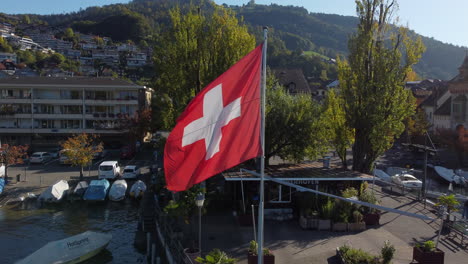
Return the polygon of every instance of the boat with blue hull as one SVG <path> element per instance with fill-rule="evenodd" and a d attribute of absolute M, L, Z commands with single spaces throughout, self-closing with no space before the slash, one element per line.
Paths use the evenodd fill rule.
<path fill-rule="evenodd" d="M 83 197 L 83 200 L 90 201 L 104 201 L 106 197 L 110 185 L 109 181 L 105 179 L 100 179 L 102 180 L 92 180 L 87 189 Z"/>
<path fill-rule="evenodd" d="M 5 183 L 5 182 L 4 178 L 0 178 L 0 194 L 2 194 L 4 189 Z"/>

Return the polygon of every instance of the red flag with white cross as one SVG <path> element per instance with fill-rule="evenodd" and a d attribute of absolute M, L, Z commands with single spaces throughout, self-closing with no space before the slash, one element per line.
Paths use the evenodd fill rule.
<path fill-rule="evenodd" d="M 262 45 L 260 45 L 202 90 L 189 104 L 178 120 L 175 127 L 167 139 L 164 154 L 164 165 L 167 188 L 173 191 L 184 191 L 196 184 L 237 165 L 247 160 L 260 156 L 262 152 L 260 140 L 260 86 L 262 51 Z"/>

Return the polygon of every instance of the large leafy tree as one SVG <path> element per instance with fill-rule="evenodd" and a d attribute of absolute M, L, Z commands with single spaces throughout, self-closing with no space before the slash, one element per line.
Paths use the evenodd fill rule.
<path fill-rule="evenodd" d="M 301 161 L 305 158 L 315 158 L 324 153 L 327 149 L 327 141 L 325 135 L 325 130 L 320 118 L 321 114 L 321 106 L 311 99 L 310 95 L 301 94 L 297 95 L 291 95 L 281 86 L 273 76 L 269 74 L 267 80 L 266 122 L 265 137 L 265 153 L 267 165 L 270 158 L 276 156 L 288 160 Z"/>
<path fill-rule="evenodd" d="M 61 145 L 64 150 L 64 154 L 68 158 L 67 162 L 73 166 L 80 167 L 80 180 L 83 180 L 84 167 L 92 163 L 93 158 L 95 154 L 101 152 L 103 149 L 103 145 L 98 141 L 96 136 L 84 133 L 70 137 L 63 143 Z"/>
<path fill-rule="evenodd" d="M 255 45 L 255 38 L 248 31 L 246 26 L 240 23 L 233 12 L 213 3 L 213 10 L 202 10 L 192 5 L 183 11 L 179 8 L 175 8 L 170 11 L 170 25 L 160 36 L 155 47 L 153 59 L 158 76 L 154 87 L 158 87 L 155 98 L 153 113 L 157 123 L 163 128 L 170 129 L 174 124 L 175 120 L 185 107 L 191 98 L 204 87 L 253 49 Z"/>
<path fill-rule="evenodd" d="M 24 162 L 23 160 L 27 155 L 27 151 L 29 147 L 30 146 L 24 145 L 25 146 L 21 145 L 16 146 L 7 144 L 3 144 L 1 145 L 0 146 L 0 164 L 4 163 L 5 169 L 5 182 L 8 177 L 8 167 L 12 165 L 18 164 L 22 164 Z"/>
<path fill-rule="evenodd" d="M 414 113 L 414 99 L 408 90 L 404 89 L 404 82 L 413 65 L 418 62 L 424 49 L 421 39 L 415 40 L 409 39 L 406 28 L 391 28 L 389 24 L 396 5 L 396 1 L 384 0 L 356 0 L 359 23 L 357 32 L 349 38 L 349 52 L 348 61 L 339 61 L 339 77 L 347 123 L 355 132 L 355 142 L 353 148 L 353 169 L 362 172 L 369 172 L 378 156 L 391 147 L 395 138 L 400 136 L 405 127 L 404 120 Z"/>
<path fill-rule="evenodd" d="M 347 168 L 347 158 L 346 160 L 347 149 L 351 147 L 351 146 L 354 141 L 354 131 L 347 125 L 346 121 L 346 117 L 343 105 L 344 101 L 343 97 L 339 94 L 333 89 L 327 93 L 324 105 L 325 110 L 322 116 L 324 125 L 326 128 L 328 137 L 337 154 L 341 160 L 344 168 Z"/>

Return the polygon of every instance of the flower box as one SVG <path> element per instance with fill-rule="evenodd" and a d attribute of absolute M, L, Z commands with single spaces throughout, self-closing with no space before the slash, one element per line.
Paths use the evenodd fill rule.
<path fill-rule="evenodd" d="M 368 225 L 379 225 L 380 215 L 381 214 L 375 213 L 369 213 L 364 215 L 363 219 L 367 226 Z"/>
<path fill-rule="evenodd" d="M 356 231 L 362 231 L 366 229 L 366 223 L 364 222 L 360 222 L 358 223 L 349 223 L 348 226 L 348 230 L 351 231 L 355 232 Z"/>
<path fill-rule="evenodd" d="M 344 232 L 348 230 L 348 223 L 340 222 L 336 222 L 338 223 L 333 223 L 332 227 L 332 231 Z"/>
<path fill-rule="evenodd" d="M 273 255 L 264 255 L 263 258 L 263 264 L 274 264 L 275 262 L 275 256 Z M 248 264 L 257 264 L 258 262 L 258 255 L 250 254 L 249 252 L 248 257 Z"/>
<path fill-rule="evenodd" d="M 326 220 L 319 219 L 318 222 L 318 230 L 330 230 L 331 228 L 331 220 L 328 219 Z"/>
<path fill-rule="evenodd" d="M 445 254 L 443 250 L 437 249 L 434 251 L 426 252 L 421 249 L 421 248 L 417 247 L 413 247 L 413 260 L 415 260 L 419 263 L 430 264 L 443 264 L 444 262 L 444 256 Z"/>

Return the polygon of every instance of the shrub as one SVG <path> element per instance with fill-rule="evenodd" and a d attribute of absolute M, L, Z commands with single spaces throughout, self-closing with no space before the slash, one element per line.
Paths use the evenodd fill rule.
<path fill-rule="evenodd" d="M 359 200 L 365 202 L 372 204 L 378 204 L 379 202 L 376 197 L 375 194 L 370 191 L 366 190 L 359 196 Z M 378 211 L 376 209 L 365 206 L 362 206 L 363 213 L 367 214 L 368 213 L 374 213 Z"/>
<path fill-rule="evenodd" d="M 358 196 L 358 192 L 355 188 L 351 187 L 348 188 L 347 188 L 343 191 L 342 192 L 342 197 L 347 198 L 353 197 L 357 197 Z"/>
<path fill-rule="evenodd" d="M 435 245 L 434 241 L 430 240 L 427 241 L 422 244 L 418 244 L 415 246 L 420 248 L 425 252 L 430 252 L 435 251 Z"/>
<path fill-rule="evenodd" d="M 199 263 L 212 264 L 233 264 L 237 262 L 237 259 L 228 257 L 228 255 L 224 252 L 218 249 L 213 249 L 210 253 L 204 257 L 206 258 L 198 257 L 197 257 L 195 261 Z"/>
<path fill-rule="evenodd" d="M 333 215 L 334 206 L 334 202 L 333 201 L 329 199 L 322 207 L 322 215 L 323 219 L 331 219 Z"/>
<path fill-rule="evenodd" d="M 363 221 L 363 215 L 357 210 L 353 212 L 353 218 L 355 223 L 359 223 Z"/>
<path fill-rule="evenodd" d="M 384 245 L 381 250 L 381 254 L 383 259 L 383 264 L 389 264 L 393 258 L 396 250 L 394 246 L 387 240 L 384 243 Z"/>
<path fill-rule="evenodd" d="M 376 257 L 360 249 L 355 249 L 348 246 L 343 246 L 339 248 L 339 251 L 343 257 L 346 263 L 351 264 L 371 264 L 378 263 L 378 260 L 376 260 Z"/>
<path fill-rule="evenodd" d="M 255 240 L 251 240 L 253 241 L 250 241 L 249 246 L 249 250 L 248 250 L 250 254 L 252 254 L 256 255 L 258 251 L 258 245 L 256 241 Z"/>

